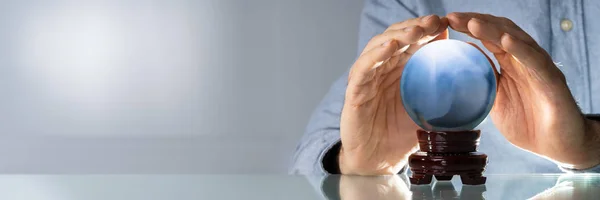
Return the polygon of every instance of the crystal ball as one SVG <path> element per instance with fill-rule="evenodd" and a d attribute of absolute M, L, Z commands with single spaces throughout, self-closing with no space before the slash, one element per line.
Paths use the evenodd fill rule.
<path fill-rule="evenodd" d="M 465 42 L 449 39 L 434 41 L 424 46 L 414 53 L 405 66 L 400 83 L 400 90 L 404 107 L 408 114 L 415 123 L 425 130 L 432 131 L 459 131 L 472 130 L 482 122 L 490 112 L 496 96 L 496 89 L 497 85 L 496 78 L 492 65 L 485 55 L 475 47 Z"/>

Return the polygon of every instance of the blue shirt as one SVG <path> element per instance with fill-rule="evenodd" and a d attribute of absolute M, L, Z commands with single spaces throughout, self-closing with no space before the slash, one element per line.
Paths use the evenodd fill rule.
<path fill-rule="evenodd" d="M 535 1 L 513 0 L 454 0 L 450 1 L 434 0 L 423 1 L 419 0 L 367 0 L 361 15 L 358 52 L 360 53 L 368 41 L 374 36 L 383 32 L 389 25 L 412 18 L 433 14 L 444 16 L 451 12 L 473 12 L 486 13 L 511 19 L 534 38 L 552 57 L 567 78 L 568 85 L 583 113 L 600 113 L 600 22 L 600 0 L 555 0 Z M 343 105 L 347 81 L 347 72 L 331 86 L 330 90 L 314 112 L 303 137 L 297 147 L 290 172 L 302 174 L 327 174 L 322 165 L 325 153 L 340 141 L 340 116 Z M 490 160 L 485 173 L 556 173 L 573 170 L 564 169 L 548 159 L 521 149 L 508 142 L 488 118 L 477 127 L 482 133 L 479 151 L 487 154 Z M 449 38 L 473 42 L 481 46 L 480 42 L 465 35 L 451 30 Z M 600 172 L 600 166 L 577 172 Z M 572 27 L 566 26 L 570 20 Z"/>

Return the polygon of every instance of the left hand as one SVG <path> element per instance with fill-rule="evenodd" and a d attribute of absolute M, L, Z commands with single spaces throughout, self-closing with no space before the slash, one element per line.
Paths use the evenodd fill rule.
<path fill-rule="evenodd" d="M 597 124 L 588 120 L 583 116 L 566 84 L 565 77 L 555 64 L 547 52 L 537 44 L 535 40 L 509 19 L 485 14 L 473 13 L 450 13 L 448 17 L 451 28 L 480 40 L 487 49 L 493 53 L 499 64 L 502 73 L 498 75 L 498 90 L 494 105 L 490 114 L 494 123 L 499 130 L 512 144 L 529 151 L 549 158 L 569 168 L 584 169 L 592 167 L 600 163 L 600 142 L 598 136 Z"/>

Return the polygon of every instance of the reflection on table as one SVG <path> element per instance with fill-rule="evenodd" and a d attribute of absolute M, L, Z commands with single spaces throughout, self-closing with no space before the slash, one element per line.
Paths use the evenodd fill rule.
<path fill-rule="evenodd" d="M 462 185 L 458 177 L 454 177 L 452 181 L 435 181 L 431 184 L 425 185 L 411 185 L 406 175 L 386 176 L 329 176 L 323 181 L 322 190 L 326 199 L 339 199 L 346 200 L 365 199 L 380 200 L 394 199 L 398 200 L 403 199 L 467 199 L 471 200 L 486 199 L 600 199 L 600 174 L 584 174 L 540 175 L 488 175 L 488 182 L 484 185 L 473 186 L 469 185 Z"/>
<path fill-rule="evenodd" d="M 278 175 L 198 175 L 182 174 L 178 175 L 0 175 L 0 199 L 53 200 L 110 200 L 192 200 L 203 199 L 268 200 L 272 199 L 299 200 L 324 199 L 365 200 L 438 199 L 559 199 L 600 199 L 600 175 L 583 174 L 573 175 L 564 174 L 548 175 L 486 175 L 488 179 L 486 185 L 474 186 L 462 185 L 459 177 L 455 176 L 451 182 L 434 182 L 430 185 L 410 185 L 405 175 L 387 176 L 300 176 Z"/>

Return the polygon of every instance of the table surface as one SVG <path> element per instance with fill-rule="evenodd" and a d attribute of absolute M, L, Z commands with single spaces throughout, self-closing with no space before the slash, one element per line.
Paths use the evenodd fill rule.
<path fill-rule="evenodd" d="M 396 199 L 555 199 L 600 199 L 600 174 L 534 174 L 512 175 L 487 175 L 488 179 L 486 184 L 481 186 L 463 186 L 456 175 L 451 182 L 434 182 L 430 185 L 409 185 L 406 175 L 373 177 L 349 176 L 329 176 L 325 177 L 309 176 L 263 175 L 182 175 L 0 175 L 0 199 L 55 200 L 65 200 L 86 199 L 90 200 L 119 199 L 127 200 L 138 199 L 150 200 L 157 199 L 268 199 Z"/>

